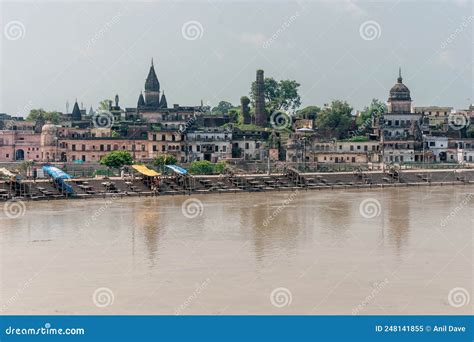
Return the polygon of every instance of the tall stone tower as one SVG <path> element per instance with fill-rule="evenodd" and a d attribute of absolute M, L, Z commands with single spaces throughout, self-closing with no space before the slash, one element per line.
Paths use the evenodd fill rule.
<path fill-rule="evenodd" d="M 256 88 L 255 111 L 255 121 L 256 125 L 262 126 L 266 126 L 268 120 L 265 109 L 264 88 L 264 70 L 257 70 L 256 77 Z"/>
<path fill-rule="evenodd" d="M 160 104 L 160 84 L 156 75 L 153 63 L 153 59 L 152 58 L 151 65 L 145 84 L 145 102 L 147 107 L 154 107 L 158 108 Z"/>
<path fill-rule="evenodd" d="M 241 102 L 240 108 L 243 119 L 243 124 L 250 124 L 251 122 L 250 110 L 249 106 L 250 100 L 248 97 L 244 96 L 240 98 L 240 102 Z"/>

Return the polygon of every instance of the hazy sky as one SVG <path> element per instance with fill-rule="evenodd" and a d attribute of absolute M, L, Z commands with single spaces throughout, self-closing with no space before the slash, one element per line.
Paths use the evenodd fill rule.
<path fill-rule="evenodd" d="M 169 104 L 198 105 L 201 100 L 213 106 L 221 99 L 237 104 L 241 95 L 247 95 L 257 69 L 265 69 L 265 75 L 280 79 L 293 79 L 299 81 L 303 105 L 322 105 L 334 99 L 345 99 L 358 110 L 375 98 L 385 101 L 401 66 L 404 82 L 410 88 L 415 105 L 443 105 L 465 108 L 473 101 L 473 2 L 469 0 L 445 1 L 303 1 L 287 2 L 279 1 L 211 1 L 167 1 L 125 2 L 95 1 L 89 2 L 39 1 L 1 2 L 1 93 L 0 112 L 23 116 L 32 108 L 64 111 L 67 99 L 72 109 L 75 98 L 87 108 L 96 107 L 99 101 L 119 94 L 121 106 L 135 107 L 153 56 L 158 77 Z"/>

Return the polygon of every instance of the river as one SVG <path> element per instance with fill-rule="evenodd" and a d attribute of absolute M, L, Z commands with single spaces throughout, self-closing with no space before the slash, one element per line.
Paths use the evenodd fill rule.
<path fill-rule="evenodd" d="M 473 230 L 474 186 L 469 186 L 396 188 L 377 190 L 335 190 L 201 195 L 32 202 L 25 203 L 18 218 L 7 217 L 8 209 L 0 210 L 1 257 L 1 311 L 6 314 L 353 314 L 472 314 L 473 280 Z"/>

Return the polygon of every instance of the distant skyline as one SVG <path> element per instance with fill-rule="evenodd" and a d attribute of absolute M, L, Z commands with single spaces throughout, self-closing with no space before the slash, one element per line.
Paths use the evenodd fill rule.
<path fill-rule="evenodd" d="M 335 99 L 347 100 L 356 110 L 361 110 L 374 98 L 385 101 L 398 76 L 398 67 L 402 68 L 403 81 L 410 88 L 414 106 L 440 105 L 464 109 L 474 102 L 473 39 L 474 17 L 472 0 L 456 0 L 439 2 L 405 1 L 307 1 L 279 2 L 211 1 L 191 2 L 162 1 L 158 2 L 36 2 L 1 2 L 0 113 L 25 116 L 33 107 L 66 112 L 66 100 L 71 111 L 76 98 L 88 110 L 91 105 L 95 109 L 102 99 L 112 99 L 118 93 L 121 107 L 135 107 L 153 57 L 158 78 L 170 105 L 199 105 L 201 101 L 214 107 L 221 99 L 238 105 L 240 97 L 248 94 L 257 69 L 264 69 L 266 78 L 293 79 L 300 83 L 301 106 L 325 104 Z"/>

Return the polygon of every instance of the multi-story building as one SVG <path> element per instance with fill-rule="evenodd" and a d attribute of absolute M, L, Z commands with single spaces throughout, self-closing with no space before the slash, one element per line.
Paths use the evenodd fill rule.
<path fill-rule="evenodd" d="M 232 158 L 232 132 L 225 129 L 213 128 L 215 129 L 210 129 L 196 130 L 191 132 L 187 132 L 185 144 L 184 148 L 185 154 L 183 161 L 190 162 L 197 160 L 205 160 L 213 162 L 217 162 L 219 160 Z"/>

